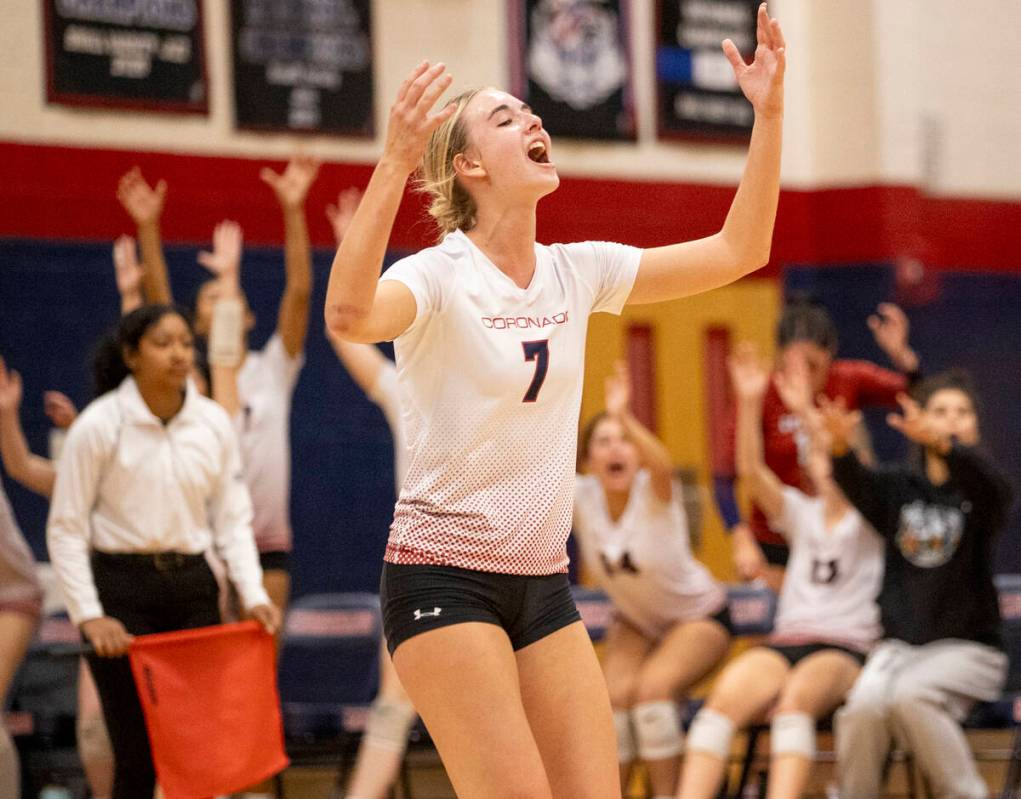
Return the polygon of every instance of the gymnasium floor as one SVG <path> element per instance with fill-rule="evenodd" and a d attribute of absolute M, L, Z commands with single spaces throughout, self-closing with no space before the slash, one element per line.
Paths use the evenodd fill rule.
<path fill-rule="evenodd" d="M 430 751 L 412 751 L 409 756 L 411 795 L 414 799 L 456 799 L 436 755 Z M 980 769 L 990 787 L 990 796 L 999 796 L 1006 769 L 1005 760 L 1010 751 L 1011 730 L 991 732 L 969 732 L 969 739 L 975 752 L 989 752 L 995 760 L 980 760 Z M 285 774 L 285 799 L 333 799 L 331 794 L 336 773 L 327 770 L 307 768 L 291 768 Z M 815 769 L 809 792 L 804 795 L 806 799 L 831 799 L 826 790 L 833 780 L 832 762 L 820 762 Z M 907 780 L 907 767 L 903 764 L 897 764 L 892 768 L 884 799 L 902 799 L 911 796 Z M 827 759 L 827 753 L 832 752 L 832 738 L 826 733 L 819 735 L 820 759 Z M 640 780 L 636 779 L 625 799 L 644 799 Z M 921 799 L 925 797 L 924 787 L 916 776 L 915 796 Z M 409 799 L 399 787 L 396 794 L 396 799 Z M 759 748 L 762 753 L 768 752 L 768 742 L 763 741 Z M 744 745 L 739 737 L 738 744 Z"/>

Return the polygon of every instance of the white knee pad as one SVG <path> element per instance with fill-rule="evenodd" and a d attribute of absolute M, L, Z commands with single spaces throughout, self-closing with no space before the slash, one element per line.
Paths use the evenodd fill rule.
<path fill-rule="evenodd" d="M 410 704 L 381 699 L 377 699 L 371 707 L 365 730 L 366 743 L 380 749 L 403 754 L 407 744 L 409 732 L 416 719 L 416 712 Z"/>
<path fill-rule="evenodd" d="M 636 704 L 631 710 L 631 718 L 633 726 L 638 756 L 645 761 L 664 759 L 679 756 L 683 751 L 684 745 L 677 704 L 671 701 L 660 700 Z"/>
<path fill-rule="evenodd" d="M 725 761 L 729 758 L 731 745 L 735 730 L 734 722 L 727 716 L 711 708 L 704 707 L 696 715 L 690 728 L 687 738 L 687 748 L 689 752 L 700 751 L 713 755 Z"/>
<path fill-rule="evenodd" d="M 79 757 L 84 764 L 112 760 L 113 753 L 104 718 L 100 715 L 92 717 L 79 718 L 76 726 L 77 742 Z"/>
<path fill-rule="evenodd" d="M 770 739 L 772 755 L 798 755 L 813 761 L 816 755 L 816 721 L 806 713 L 791 712 L 776 715 L 772 718 Z"/>
<path fill-rule="evenodd" d="M 628 710 L 615 710 L 613 714 L 614 725 L 616 734 L 619 763 L 629 763 L 634 760 L 636 755 L 634 738 L 631 725 L 631 717 Z"/>

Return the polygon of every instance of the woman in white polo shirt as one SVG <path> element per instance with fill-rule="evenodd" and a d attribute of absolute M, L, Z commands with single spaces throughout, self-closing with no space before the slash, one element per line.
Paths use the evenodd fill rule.
<path fill-rule="evenodd" d="M 145 306 L 123 317 L 117 337 L 124 359 L 100 388 L 112 388 L 84 410 L 70 429 L 58 467 L 47 532 L 50 557 L 66 596 L 69 615 L 96 650 L 89 663 L 99 690 L 116 761 L 113 799 L 137 799 L 152 796 L 155 778 L 144 720 L 126 654 L 134 635 L 198 627 L 219 623 L 218 586 L 203 553 L 214 546 L 247 611 L 273 633 L 280 617 L 265 591 L 251 528 L 251 504 L 243 482 L 236 439 L 226 412 L 212 401 L 198 395 L 188 378 L 193 364 L 193 336 L 186 318 L 172 306 Z"/>
<path fill-rule="evenodd" d="M 285 287 L 278 306 L 275 331 L 261 350 L 248 350 L 247 335 L 256 321 L 242 292 L 245 309 L 245 347 L 235 380 L 241 411 L 238 428 L 244 478 L 252 499 L 253 517 L 252 523 L 267 591 L 275 604 L 285 609 L 290 594 L 292 534 L 290 515 L 291 464 L 290 419 L 293 394 L 303 365 L 312 278 L 311 252 L 305 212 L 306 197 L 318 173 L 319 161 L 309 156 L 294 156 L 282 174 L 267 168 L 261 170 L 259 178 L 273 190 L 283 214 Z M 117 197 L 137 225 L 145 263 L 144 280 L 145 295 L 150 302 L 172 303 L 173 299 L 158 227 L 167 185 L 162 181 L 152 189 L 136 167 L 122 178 Z M 199 338 L 207 339 L 212 329 L 214 307 L 223 295 L 223 270 L 238 267 L 230 261 L 221 240 L 226 231 L 222 226 L 214 236 L 214 251 L 199 254 L 199 261 L 214 277 L 200 286 L 194 300 L 193 315 L 195 331 Z M 240 240 L 235 255 L 240 259 Z"/>

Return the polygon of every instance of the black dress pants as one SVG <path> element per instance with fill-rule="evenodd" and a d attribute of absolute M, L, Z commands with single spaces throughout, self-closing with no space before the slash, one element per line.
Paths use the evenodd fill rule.
<path fill-rule="evenodd" d="M 133 636 L 220 624 L 217 582 L 203 556 L 172 553 L 142 554 L 116 554 L 93 552 L 91 560 L 95 583 L 105 615 L 118 619 Z M 143 712 L 127 657 L 105 658 L 90 654 L 88 661 L 98 689 L 115 759 L 115 775 L 112 799 L 151 799 L 156 780 Z"/>

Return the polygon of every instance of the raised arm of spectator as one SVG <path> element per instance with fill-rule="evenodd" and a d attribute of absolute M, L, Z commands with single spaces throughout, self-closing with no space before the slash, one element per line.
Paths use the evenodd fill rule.
<path fill-rule="evenodd" d="M 617 361 L 614 365 L 614 372 L 605 380 L 605 405 L 607 414 L 619 421 L 625 433 L 635 446 L 643 466 L 648 469 L 654 493 L 664 503 L 672 498 L 673 476 L 673 462 L 669 451 L 665 445 L 633 415 L 630 407 L 631 381 L 629 370 L 625 362 Z"/>
<path fill-rule="evenodd" d="M 126 315 L 144 304 L 142 285 L 144 277 L 144 271 L 138 260 L 135 240 L 130 236 L 122 235 L 113 244 L 113 257 L 116 285 L 121 301 L 121 314 Z"/>
<path fill-rule="evenodd" d="M 209 360 L 212 383 L 212 398 L 224 408 L 232 418 L 240 412 L 241 406 L 237 383 L 237 372 L 243 359 L 244 311 L 240 289 L 240 269 L 243 235 L 240 225 L 225 219 L 214 228 L 212 251 L 201 251 L 198 256 L 198 262 L 215 276 L 217 288 L 209 344 Z"/>
<path fill-rule="evenodd" d="M 920 361 L 918 355 L 909 344 L 910 323 L 904 311 L 898 306 L 892 303 L 881 303 L 874 314 L 868 317 L 867 323 L 877 344 L 887 355 L 891 362 L 898 371 L 908 376 L 909 380 L 915 381 L 919 375 Z"/>
<path fill-rule="evenodd" d="M 19 413 L 23 393 L 21 376 L 15 371 L 8 371 L 2 357 L 0 357 L 0 458 L 7 473 L 12 479 L 34 492 L 48 498 L 52 494 L 55 477 L 54 465 L 50 460 L 34 454 L 30 451 L 20 422 Z"/>
<path fill-rule="evenodd" d="M 754 109 L 754 121 L 744 173 L 729 211 L 720 231 L 710 237 L 644 250 L 628 304 L 657 302 L 695 294 L 728 284 L 768 263 L 778 202 L 784 102 L 785 41 L 778 21 L 770 18 L 763 2 L 758 9 L 755 58 L 752 64 L 746 64 L 734 43 L 728 39 L 723 44 L 724 53 L 730 62 L 739 86 Z"/>
<path fill-rule="evenodd" d="M 863 418 L 860 411 L 848 411 L 842 399 L 833 401 L 821 396 L 819 402 L 822 423 L 829 438 L 834 480 L 847 498 L 880 534 L 887 535 L 891 527 L 890 523 L 891 481 L 897 478 L 894 472 L 869 468 L 862 464 L 852 447 L 856 430 Z"/>
<path fill-rule="evenodd" d="M 136 166 L 121 178 L 118 186 L 117 197 L 124 209 L 135 223 L 144 267 L 143 278 L 143 291 L 145 299 L 150 303 L 168 304 L 173 302 L 160 231 L 160 224 L 167 191 L 166 180 L 161 180 L 152 188 L 142 176 L 140 168 Z"/>
<path fill-rule="evenodd" d="M 729 360 L 728 365 L 737 404 L 737 423 L 736 446 L 737 472 L 745 483 L 751 498 L 769 518 L 774 519 L 780 517 L 783 507 L 783 484 L 766 464 L 763 452 L 762 419 L 762 409 L 763 399 L 769 385 L 770 375 L 759 357 L 754 345 L 746 342 L 739 345 Z"/>
<path fill-rule="evenodd" d="M 292 158 L 283 173 L 279 174 L 266 167 L 260 173 L 261 179 L 273 189 L 283 212 L 285 231 L 285 260 L 286 282 L 278 313 L 277 331 L 288 355 L 294 358 L 303 352 L 307 331 L 312 282 L 311 252 L 305 212 L 305 202 L 308 192 L 318 173 L 319 161 L 308 156 L 300 155 Z"/>

